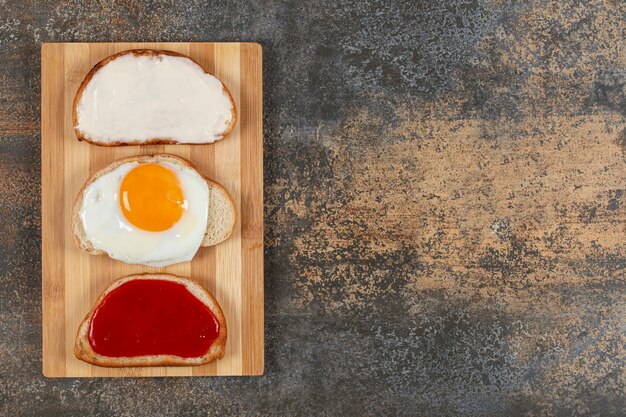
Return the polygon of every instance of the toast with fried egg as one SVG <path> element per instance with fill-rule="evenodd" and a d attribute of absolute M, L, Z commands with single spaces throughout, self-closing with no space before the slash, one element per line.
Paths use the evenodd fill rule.
<path fill-rule="evenodd" d="M 96 244 L 87 236 L 84 213 L 85 193 L 89 186 L 108 174 L 113 172 L 119 167 L 130 164 L 138 165 L 145 164 L 162 164 L 192 171 L 205 182 L 208 189 L 208 201 L 206 209 L 207 217 L 205 226 L 199 247 L 206 247 L 215 245 L 227 239 L 233 232 L 236 220 L 236 211 L 234 200 L 224 186 L 206 177 L 190 162 L 178 156 L 167 154 L 157 154 L 152 156 L 134 156 L 115 161 L 92 175 L 85 183 L 79 192 L 73 205 L 72 224 L 73 235 L 77 246 L 82 250 L 92 255 L 106 255 L 130 263 L 138 263 L 153 266 L 164 266 L 182 261 L 160 264 L 156 263 L 152 264 L 140 261 L 135 262 L 117 258 Z M 124 214 L 116 213 L 118 224 Z M 99 216 L 107 213 L 95 213 Z M 152 234 L 156 238 L 158 234 Z"/>

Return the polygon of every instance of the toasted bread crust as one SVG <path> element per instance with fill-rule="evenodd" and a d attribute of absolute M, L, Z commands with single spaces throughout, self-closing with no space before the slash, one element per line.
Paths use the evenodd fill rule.
<path fill-rule="evenodd" d="M 230 232 L 221 240 L 213 244 L 206 244 L 202 242 L 201 247 L 208 247 L 227 240 L 233 233 L 237 219 L 237 212 L 233 197 L 223 185 L 207 177 L 200 171 L 198 167 L 186 159 L 170 154 L 157 154 L 153 155 L 140 155 L 123 158 L 112 163 L 91 175 L 81 188 L 74 200 L 72 212 L 72 221 L 73 239 L 78 248 L 92 255 L 108 255 L 104 251 L 94 248 L 90 242 L 83 238 L 86 234 L 84 230 L 82 222 L 79 215 L 86 187 L 102 175 L 107 173 L 126 163 L 133 162 L 145 163 L 150 162 L 161 162 L 168 161 L 185 165 L 199 173 L 210 186 L 220 189 L 227 198 L 231 205 L 233 212 L 234 220 Z"/>
<path fill-rule="evenodd" d="M 136 367 L 159 366 L 191 366 L 202 365 L 223 358 L 227 339 L 227 327 L 225 317 L 219 304 L 212 294 L 196 281 L 190 278 L 169 274 L 152 274 L 147 273 L 126 276 L 116 280 L 108 286 L 95 302 L 91 311 L 87 314 L 77 330 L 74 349 L 75 356 L 80 360 L 94 365 L 106 367 Z M 211 311 L 219 323 L 219 329 L 218 336 L 208 350 L 203 356 L 192 358 L 185 358 L 173 355 L 154 355 L 131 357 L 108 357 L 96 353 L 91 346 L 88 339 L 88 332 L 91 319 L 95 311 L 105 297 L 113 290 L 130 281 L 140 279 L 156 279 L 177 282 L 184 285 L 195 295 L 191 288 L 201 292 L 208 298 L 209 304 L 199 298 Z"/>
<path fill-rule="evenodd" d="M 125 55 L 130 54 L 138 56 L 151 56 L 166 55 L 187 58 L 204 70 L 201 65 L 191 58 L 187 56 L 173 51 L 145 49 L 133 49 L 120 52 L 112 55 L 98 62 L 90 71 L 84 79 L 79 87 L 73 100 L 72 113 L 73 123 L 74 129 L 77 139 L 98 146 L 106 147 L 127 146 L 152 145 L 159 144 L 179 144 L 180 142 L 171 139 L 163 138 L 155 138 L 145 141 L 139 141 L 133 140 L 102 143 L 85 136 L 78 128 L 78 117 L 77 110 L 79 101 L 83 94 L 84 90 L 98 70 L 99 70 L 111 61 Z M 231 111 L 232 117 L 232 121 L 223 134 L 212 143 L 225 138 L 233 132 L 237 119 L 237 109 L 236 104 L 231 93 L 224 83 L 222 82 L 223 89 L 228 95 L 233 106 Z M 209 143 L 185 143 L 185 145 L 204 145 Z"/>

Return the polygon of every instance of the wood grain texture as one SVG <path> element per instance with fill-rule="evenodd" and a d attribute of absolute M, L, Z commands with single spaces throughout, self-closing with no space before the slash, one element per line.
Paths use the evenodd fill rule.
<path fill-rule="evenodd" d="M 262 375 L 264 366 L 263 303 L 263 153 L 262 124 L 262 55 L 260 45 L 252 43 L 55 43 L 42 45 L 42 304 L 43 374 L 49 377 L 191 376 L 230 375 Z M 189 159 L 206 175 L 225 185 L 234 197 L 239 215 L 231 239 L 215 247 L 201 248 L 192 261 L 163 268 L 129 265 L 104 257 L 91 256 L 78 250 L 73 242 L 69 215 L 76 194 L 88 176 L 113 161 L 126 156 L 167 152 Z M 132 48 L 148 48 L 172 50 L 189 56 L 225 83 L 233 95 L 239 112 L 237 125 L 230 137 L 211 145 L 158 145 L 109 148 L 95 146 L 77 141 L 73 130 L 71 114 L 74 95 L 82 80 L 94 64 L 111 54 Z M 229 337 L 225 356 L 222 360 L 200 367 L 101 368 L 78 361 L 73 354 L 74 339 L 78 326 L 100 293 L 116 278 L 138 272 L 167 272 L 192 277 L 198 280 L 217 298 L 223 309 L 228 323 Z"/>

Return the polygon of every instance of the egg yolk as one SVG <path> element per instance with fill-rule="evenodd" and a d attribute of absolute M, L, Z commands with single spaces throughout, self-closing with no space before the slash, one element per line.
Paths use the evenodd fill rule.
<path fill-rule="evenodd" d="M 129 172 L 123 180 L 120 187 L 120 204 L 122 212 L 126 218 L 132 225 L 147 231 L 157 232 L 166 230 L 173 226 L 181 217 L 186 208 L 186 204 L 178 177 L 173 171 L 161 165 L 152 163 L 139 164 Z"/>

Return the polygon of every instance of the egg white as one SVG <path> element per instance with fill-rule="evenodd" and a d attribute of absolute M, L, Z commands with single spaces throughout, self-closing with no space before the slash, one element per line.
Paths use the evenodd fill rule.
<path fill-rule="evenodd" d="M 179 221 L 168 230 L 157 232 L 145 231 L 131 224 L 122 213 L 119 201 L 120 186 L 127 173 L 140 164 L 136 162 L 129 162 L 118 167 L 112 171 L 102 175 L 86 187 L 83 197 L 83 201 L 79 214 L 87 239 L 94 247 L 107 253 L 111 258 L 131 264 L 140 264 L 157 267 L 161 267 L 191 260 L 201 245 L 207 227 L 208 215 L 209 188 L 203 177 L 191 167 L 183 167 L 165 162 L 158 162 L 173 171 L 178 177 L 187 206 Z"/>

